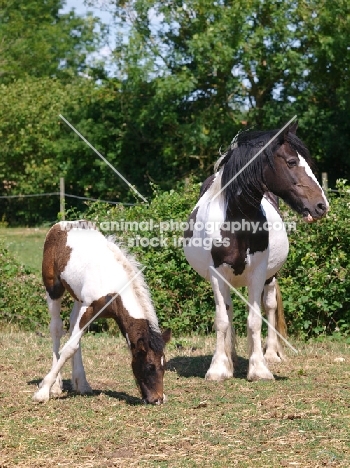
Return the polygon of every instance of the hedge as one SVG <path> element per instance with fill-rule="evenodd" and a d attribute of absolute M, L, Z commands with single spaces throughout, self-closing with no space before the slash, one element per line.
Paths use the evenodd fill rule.
<path fill-rule="evenodd" d="M 153 197 L 149 204 L 130 206 L 119 205 L 112 207 L 103 203 L 90 204 L 84 213 L 70 213 L 71 220 L 82 217 L 96 223 L 106 235 L 111 234 L 146 267 L 144 272 L 162 328 L 171 327 L 175 335 L 190 333 L 208 334 L 212 332 L 215 306 L 210 284 L 199 276 L 186 261 L 181 246 L 175 246 L 182 234 L 180 224 L 177 230 L 166 229 L 186 220 L 197 199 L 200 185 L 189 182 L 169 192 L 160 192 L 155 188 Z M 329 194 L 331 209 L 326 218 L 316 223 L 307 224 L 282 204 L 284 220 L 295 222 L 296 230 L 289 233 L 290 249 L 288 259 L 279 276 L 289 334 L 304 338 L 327 335 L 340 336 L 350 335 L 350 280 L 347 274 L 350 260 L 350 231 L 349 222 L 350 188 L 345 181 L 338 181 L 337 192 Z M 0 293 L 0 308 L 2 319 L 9 321 L 16 320 L 23 328 L 32 329 L 35 323 L 47 324 L 48 316 L 41 281 L 32 273 L 16 263 L 2 247 L 0 261 L 3 286 Z M 246 332 L 246 307 L 233 293 L 234 311 L 234 325 L 240 334 Z M 137 231 L 127 222 L 142 222 L 142 230 Z M 160 239 L 162 246 L 146 246 L 153 239 Z M 116 329 L 105 322 L 99 329 Z M 160 223 L 173 221 L 173 225 L 160 227 Z"/>

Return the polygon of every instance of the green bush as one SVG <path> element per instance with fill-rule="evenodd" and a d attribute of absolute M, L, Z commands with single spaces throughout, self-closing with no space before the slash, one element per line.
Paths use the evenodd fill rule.
<path fill-rule="evenodd" d="M 301 221 L 289 212 L 289 220 L 293 217 L 297 223 L 297 230 L 289 234 L 290 250 L 287 261 L 281 272 L 279 280 L 282 292 L 289 333 L 297 334 L 304 337 L 316 336 L 329 333 L 350 334 L 350 279 L 347 273 L 350 268 L 350 218 L 349 214 L 350 202 L 350 186 L 346 185 L 346 181 L 340 180 L 337 184 L 338 192 L 327 194 L 330 201 L 330 210 L 325 219 L 309 225 Z"/>
<path fill-rule="evenodd" d="M 2 241 L 0 241 L 0 323 L 14 324 L 23 330 L 42 331 L 47 331 L 50 318 L 47 307 L 45 289 L 41 279 L 35 272 L 16 261 L 15 259 L 9 252 Z M 63 302 L 62 312 L 62 316 L 67 325 L 71 307 L 68 295 Z"/>
<path fill-rule="evenodd" d="M 49 316 L 46 303 L 44 287 L 37 275 L 27 268 L 17 262 L 1 242 L 0 245 L 0 273 L 1 277 L 0 298 L 0 320 L 13 324 L 18 324 L 23 330 L 36 330 L 43 326 L 47 326 L 49 322 Z"/>
<path fill-rule="evenodd" d="M 111 234 L 146 267 L 144 273 L 151 292 L 161 327 L 170 327 L 175 335 L 194 332 L 203 334 L 212 332 L 215 306 L 210 283 L 202 279 L 187 263 L 181 246 L 173 245 L 182 235 L 181 225 L 177 231 L 159 229 L 159 222 L 179 222 L 186 221 L 197 200 L 200 185 L 189 182 L 169 192 L 160 193 L 154 188 L 154 196 L 150 203 L 127 207 L 120 205 L 114 207 L 101 203 L 90 204 L 84 214 L 70 213 L 71 220 L 81 216 L 96 223 L 106 235 Z M 330 194 L 331 210 L 325 219 L 311 225 L 304 222 L 287 208 L 283 208 L 285 220 L 296 222 L 297 229 L 289 234 L 290 248 L 288 259 L 279 276 L 289 334 L 305 338 L 331 334 L 341 336 L 350 334 L 350 281 L 347 274 L 350 260 L 350 231 L 349 222 L 350 188 L 343 180 L 338 183 L 339 192 Z M 19 323 L 24 328 L 36 328 L 37 324 L 47 324 L 49 319 L 41 281 L 33 274 L 16 263 L 2 246 L 0 260 L 2 287 L 0 291 L 0 309 L 2 318 Z M 234 311 L 234 324 L 240 335 L 246 332 L 246 306 L 233 293 Z M 154 224 L 153 228 L 144 224 L 142 231 L 135 231 L 127 222 L 146 222 L 151 220 Z M 152 238 L 161 238 L 163 246 L 143 246 Z M 114 332 L 116 327 L 105 321 L 94 330 L 109 329 Z M 63 310 L 67 320 L 70 305 Z M 110 222 L 119 223 L 119 226 L 107 226 Z"/>
<path fill-rule="evenodd" d="M 338 181 L 338 192 L 329 194 L 331 209 L 326 218 L 311 225 L 304 222 L 288 208 L 283 208 L 285 220 L 296 222 L 296 230 L 289 233 L 290 249 L 288 260 L 278 276 L 283 297 L 286 319 L 289 333 L 304 338 L 326 334 L 348 334 L 350 330 L 350 281 L 346 274 L 350 260 L 350 231 L 349 222 L 350 188 L 344 181 Z M 146 267 L 145 276 L 150 288 L 160 322 L 163 327 L 171 327 L 175 333 L 187 333 L 192 332 L 207 333 L 213 330 L 214 306 L 213 294 L 209 282 L 204 280 L 190 267 L 185 258 L 181 247 L 174 247 L 173 238 L 181 235 L 181 231 L 161 232 L 154 230 L 146 230 L 136 233 L 126 229 L 115 231 L 117 237 L 136 257 Z M 154 197 L 149 205 L 140 205 L 133 207 L 118 206 L 111 208 L 103 204 L 91 204 L 87 213 L 87 218 L 99 223 L 106 221 L 140 221 L 153 219 L 156 225 L 161 221 L 186 221 L 197 200 L 200 185 L 189 183 L 183 187 L 164 193 L 155 192 Z M 239 333 L 246 333 L 246 307 L 233 293 L 234 311 L 234 324 Z M 144 239 L 159 236 L 167 240 L 167 245 L 162 247 L 144 247 L 132 244 L 137 235 Z"/>

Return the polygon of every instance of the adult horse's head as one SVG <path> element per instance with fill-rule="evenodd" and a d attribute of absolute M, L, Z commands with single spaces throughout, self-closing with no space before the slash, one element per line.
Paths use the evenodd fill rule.
<path fill-rule="evenodd" d="M 226 187 L 224 192 L 226 203 L 230 205 L 230 200 L 234 200 L 243 213 L 250 205 L 256 208 L 260 206 L 261 198 L 265 192 L 269 191 L 280 197 L 297 212 L 302 215 L 305 221 L 310 222 L 320 219 L 325 215 L 329 207 L 328 201 L 311 168 L 312 164 L 309 152 L 300 139 L 296 136 L 297 124 L 294 124 L 282 133 L 276 136 L 279 130 L 265 131 L 255 131 L 243 132 L 236 137 L 235 143 L 219 162 L 218 167 L 224 166 L 222 177 L 222 186 Z"/>
<path fill-rule="evenodd" d="M 171 334 L 170 330 L 166 330 L 161 334 L 149 327 L 148 323 L 141 324 L 148 321 L 138 320 L 138 330 L 132 327 L 126 335 L 126 336 L 132 356 L 132 368 L 136 382 L 140 390 L 143 399 L 145 403 L 158 405 L 164 403 L 163 382 L 165 367 L 165 363 L 164 348 L 166 343 L 170 340 Z"/>
<path fill-rule="evenodd" d="M 271 144 L 272 154 L 272 158 L 267 155 L 268 161 L 263 170 L 263 178 L 268 190 L 279 196 L 294 209 L 297 213 L 302 214 L 304 220 L 308 222 L 313 222 L 323 217 L 329 209 L 328 201 L 311 168 L 312 164 L 308 150 L 296 135 L 297 125 L 296 123 L 280 136 L 277 142 Z"/>

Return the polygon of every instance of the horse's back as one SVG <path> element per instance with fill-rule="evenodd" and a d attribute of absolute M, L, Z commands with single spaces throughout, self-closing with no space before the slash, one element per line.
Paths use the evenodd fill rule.
<path fill-rule="evenodd" d="M 93 228 L 82 228 L 64 223 L 57 223 L 49 232 L 46 238 L 44 249 L 43 268 L 43 278 L 46 287 L 50 278 L 54 276 L 59 277 L 62 283 L 67 286 L 73 295 L 80 301 L 88 304 L 109 294 L 119 292 L 129 280 L 130 273 L 124 265 L 127 261 L 117 246 L 107 239 L 97 230 Z M 121 253 L 118 258 L 117 252 Z"/>

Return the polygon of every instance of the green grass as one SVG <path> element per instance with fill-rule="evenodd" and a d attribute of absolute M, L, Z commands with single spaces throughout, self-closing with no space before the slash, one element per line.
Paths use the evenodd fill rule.
<path fill-rule="evenodd" d="M 41 269 L 43 246 L 45 238 L 48 228 L 0 228 L 0 239 L 4 241 L 8 249 L 19 262 L 39 273 Z"/>
<path fill-rule="evenodd" d="M 83 354 L 88 379 L 95 393 L 91 396 L 79 396 L 69 390 L 69 365 L 63 370 L 66 391 L 61 398 L 51 400 L 46 404 L 33 404 L 31 397 L 38 383 L 49 370 L 51 358 L 51 341 L 48 335 L 17 333 L 4 329 L 0 335 L 0 463 L 1 468 L 16 467 L 158 467 L 190 468 L 195 467 L 299 467 L 306 468 L 350 466 L 349 424 L 350 420 L 350 347 L 344 343 L 327 341 L 307 344 L 293 341 L 293 345 L 300 351 L 298 355 L 287 353 L 288 361 L 270 367 L 277 379 L 273 382 L 248 383 L 245 378 L 247 367 L 245 338 L 239 340 L 239 362 L 235 378 L 219 383 L 203 380 L 214 348 L 213 337 L 187 337 L 171 341 L 167 351 L 168 369 L 165 376 L 165 391 L 169 402 L 159 407 L 142 405 L 131 373 L 129 353 L 123 340 L 105 335 L 86 335 L 83 339 Z M 337 357 L 344 357 L 346 362 L 334 362 Z"/>

